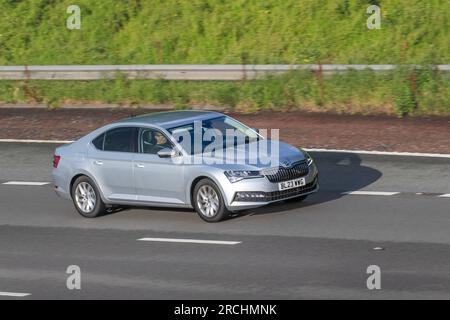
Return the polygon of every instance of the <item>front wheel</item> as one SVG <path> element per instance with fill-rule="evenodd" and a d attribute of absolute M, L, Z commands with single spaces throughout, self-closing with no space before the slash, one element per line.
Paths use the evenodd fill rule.
<path fill-rule="evenodd" d="M 200 217 L 204 220 L 208 222 L 218 222 L 228 217 L 230 213 L 225 206 L 224 201 L 219 189 L 214 182 L 209 179 L 203 179 L 195 185 L 193 196 L 194 207 Z"/>
<path fill-rule="evenodd" d="M 74 183 L 72 189 L 72 196 L 75 207 L 80 214 L 84 217 L 88 218 L 92 218 L 97 217 L 103 215 L 106 211 L 105 205 L 102 200 L 100 196 L 99 192 L 93 181 L 89 177 L 85 176 L 80 176 Z"/>

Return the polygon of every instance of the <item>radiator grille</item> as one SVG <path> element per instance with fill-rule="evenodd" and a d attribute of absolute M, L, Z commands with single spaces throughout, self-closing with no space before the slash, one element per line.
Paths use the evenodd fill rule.
<path fill-rule="evenodd" d="M 309 167 L 306 161 L 302 161 L 295 163 L 291 168 L 286 168 L 281 166 L 277 168 L 272 168 L 264 170 L 263 173 L 268 179 L 271 182 L 280 182 L 294 179 L 306 176 L 309 172 Z"/>

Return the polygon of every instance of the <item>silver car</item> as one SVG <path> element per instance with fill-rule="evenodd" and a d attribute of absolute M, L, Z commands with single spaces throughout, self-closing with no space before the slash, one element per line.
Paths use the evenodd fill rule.
<path fill-rule="evenodd" d="M 203 111 L 173 111 L 148 114 L 118 121 L 100 128 L 72 143 L 56 148 L 53 164 L 53 175 L 55 190 L 61 197 L 72 200 L 78 212 L 84 217 L 91 218 L 104 214 L 108 208 L 122 205 L 194 208 L 202 219 L 208 222 L 215 222 L 225 219 L 231 212 L 258 207 L 274 202 L 286 200 L 301 201 L 309 194 L 318 191 L 318 171 L 312 158 L 305 151 L 274 139 L 267 139 L 256 129 L 252 129 L 225 114 Z"/>

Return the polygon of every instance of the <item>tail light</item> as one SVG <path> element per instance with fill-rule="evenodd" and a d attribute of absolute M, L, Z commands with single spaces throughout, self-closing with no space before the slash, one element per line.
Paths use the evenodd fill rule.
<path fill-rule="evenodd" d="M 56 168 L 58 167 L 59 162 L 61 158 L 62 157 L 58 155 L 54 155 L 53 162 L 53 167 Z"/>

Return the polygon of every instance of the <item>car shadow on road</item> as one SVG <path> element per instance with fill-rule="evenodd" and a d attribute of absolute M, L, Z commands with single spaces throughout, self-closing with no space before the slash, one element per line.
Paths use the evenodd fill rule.
<path fill-rule="evenodd" d="M 370 167 L 362 165 L 362 160 L 359 154 L 339 152 L 334 153 L 329 152 L 317 153 L 310 152 L 315 161 L 319 171 L 319 179 L 320 189 L 318 193 L 309 196 L 302 202 L 288 202 L 284 201 L 275 203 L 259 208 L 243 211 L 234 217 L 249 215 L 257 215 L 284 212 L 299 208 L 312 206 L 327 202 L 336 200 L 342 197 L 346 196 L 345 192 L 360 190 L 378 180 L 383 175 L 380 171 Z"/>
<path fill-rule="evenodd" d="M 345 192 L 359 190 L 377 181 L 383 174 L 379 171 L 370 167 L 362 165 L 362 159 L 358 154 L 350 153 L 330 153 L 332 152 L 316 153 L 310 152 L 315 161 L 319 171 L 319 178 L 320 188 L 319 192 L 309 196 L 302 202 L 289 202 L 283 201 L 271 204 L 263 207 L 241 211 L 231 216 L 230 220 L 245 216 L 287 212 L 294 209 L 312 206 L 327 202 L 336 200 L 342 197 L 346 196 Z M 156 211 L 193 212 L 193 209 L 168 208 L 129 206 L 119 206 L 110 210 L 105 216 L 133 209 L 142 209 Z"/>

